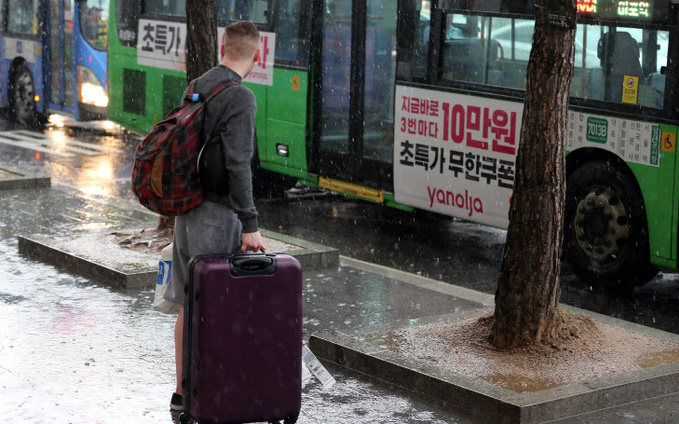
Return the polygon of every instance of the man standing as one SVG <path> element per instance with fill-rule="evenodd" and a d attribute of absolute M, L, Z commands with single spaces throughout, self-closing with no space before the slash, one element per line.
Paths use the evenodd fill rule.
<path fill-rule="evenodd" d="M 250 166 L 255 144 L 254 140 L 256 101 L 252 91 L 239 83 L 252 71 L 259 58 L 261 51 L 260 35 L 254 23 L 242 21 L 228 25 L 221 45 L 222 63 L 195 80 L 196 90 L 205 97 L 219 84 L 230 81 L 238 82 L 223 90 L 210 101 L 204 112 L 204 138 L 221 146 L 220 153 L 223 157 L 223 169 L 201 176 L 205 184 L 205 201 L 199 206 L 177 217 L 175 221 L 171 280 L 165 294 L 165 300 L 183 305 L 186 295 L 185 290 L 189 277 L 189 260 L 193 257 L 206 254 L 231 253 L 238 249 L 256 251 L 264 248 L 258 227 L 257 214 L 253 201 L 251 171 Z M 182 353 L 184 310 L 182 305 L 175 327 L 175 344 L 177 385 L 171 401 L 171 410 L 182 411 Z"/>

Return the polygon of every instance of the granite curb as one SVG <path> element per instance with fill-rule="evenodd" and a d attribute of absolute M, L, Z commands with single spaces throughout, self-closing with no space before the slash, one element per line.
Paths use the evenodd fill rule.
<path fill-rule="evenodd" d="M 46 188 L 51 186 L 51 177 L 28 173 L 25 171 L 4 165 L 0 165 L 0 174 L 4 174 L 2 171 L 11 175 L 2 175 L 0 178 L 0 190 L 34 189 L 35 188 Z"/>
<path fill-rule="evenodd" d="M 136 287 L 149 288 L 155 287 L 160 253 L 145 254 L 122 248 L 111 237 L 111 231 L 101 232 L 75 233 L 59 235 L 45 235 L 39 234 L 18 236 L 18 245 L 19 253 L 27 257 L 44 262 L 87 278 L 95 278 L 108 286 L 130 288 Z M 287 253 L 298 259 L 305 270 L 338 266 L 340 253 L 336 249 L 266 230 L 261 230 L 265 245 L 272 244 L 280 248 L 273 250 Z"/>

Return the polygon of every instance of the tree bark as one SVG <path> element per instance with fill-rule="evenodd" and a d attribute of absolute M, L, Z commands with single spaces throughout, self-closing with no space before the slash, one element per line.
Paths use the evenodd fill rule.
<path fill-rule="evenodd" d="M 217 45 L 217 16 L 215 0 L 186 0 L 187 27 L 186 50 L 187 83 L 200 76 L 207 71 L 218 64 Z"/>
<path fill-rule="evenodd" d="M 558 304 L 560 295 L 559 280 L 563 233 L 563 216 L 565 193 L 565 158 L 564 143 L 568 106 L 568 98 L 573 72 L 576 3 L 572 0 L 539 0 L 537 7 L 535 34 L 527 71 L 526 95 L 516 167 L 514 187 L 509 216 L 510 220 L 495 300 L 496 305 L 490 342 L 498 349 L 508 349 L 540 343 L 552 343 L 561 335 L 563 320 Z"/>
<path fill-rule="evenodd" d="M 175 216 L 166 216 L 160 215 L 158 225 L 156 229 L 158 231 L 162 231 L 168 229 L 173 229 L 174 227 Z"/>

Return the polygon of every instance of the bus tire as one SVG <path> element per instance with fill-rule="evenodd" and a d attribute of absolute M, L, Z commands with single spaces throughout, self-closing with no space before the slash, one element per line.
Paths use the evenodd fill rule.
<path fill-rule="evenodd" d="M 30 69 L 26 63 L 20 62 L 14 66 L 10 74 L 8 86 L 10 112 L 17 122 L 32 128 L 36 128 L 40 127 L 42 122 L 36 110 L 35 97 L 35 88 L 33 78 Z"/>
<path fill-rule="evenodd" d="M 650 263 L 650 253 L 647 221 L 643 199 L 639 188 L 634 179 L 620 167 L 603 160 L 598 160 L 584 163 L 568 175 L 565 208 L 565 230 L 564 251 L 566 259 L 571 265 L 576 275 L 582 280 L 610 290 L 626 291 L 636 286 L 645 284 L 657 274 L 658 269 Z"/>

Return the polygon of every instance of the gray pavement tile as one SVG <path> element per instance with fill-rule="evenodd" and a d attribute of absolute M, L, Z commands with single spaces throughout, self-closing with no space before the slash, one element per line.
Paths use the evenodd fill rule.
<path fill-rule="evenodd" d="M 51 177 L 29 173 L 13 167 L 2 165 L 0 168 L 0 190 L 11 190 L 37 188 L 51 187 Z"/>

